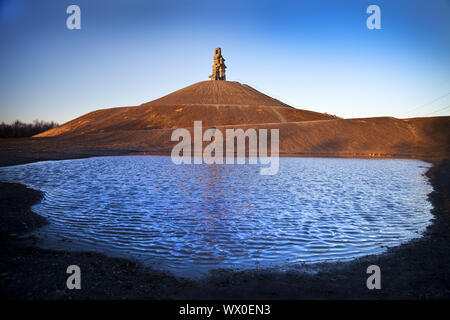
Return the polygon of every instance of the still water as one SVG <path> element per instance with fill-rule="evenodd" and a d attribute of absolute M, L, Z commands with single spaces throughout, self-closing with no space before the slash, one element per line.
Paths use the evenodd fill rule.
<path fill-rule="evenodd" d="M 261 176 L 257 165 L 174 165 L 169 157 L 155 156 L 124 156 L 41 162 L 17 166 L 0 168 L 0 180 L 23 183 L 30 187 L 44 191 L 46 197 L 32 209 L 49 220 L 50 224 L 33 233 L 41 239 L 40 246 L 48 248 L 98 251 L 113 256 L 132 258 L 154 268 L 167 270 L 181 276 L 198 276 L 216 268 L 244 269 L 248 268 L 287 267 L 304 263 L 347 260 L 369 254 L 383 253 L 388 246 L 395 246 L 420 236 L 432 219 L 427 194 L 433 190 L 423 174 L 430 165 L 421 161 L 409 160 L 326 159 L 316 158 L 281 158 L 279 174 L 272 176 Z"/>

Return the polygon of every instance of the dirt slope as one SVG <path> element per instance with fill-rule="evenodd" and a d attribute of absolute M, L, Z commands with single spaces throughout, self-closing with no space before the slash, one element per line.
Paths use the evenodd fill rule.
<path fill-rule="evenodd" d="M 419 118 L 402 120 L 388 117 L 352 119 L 337 119 L 329 120 L 230 126 L 216 126 L 223 132 L 228 128 L 256 128 L 279 129 L 280 137 L 280 155 L 316 156 L 371 157 L 391 157 L 432 159 L 450 157 L 450 117 Z M 23 163 L 35 159 L 52 159 L 75 158 L 88 156 L 133 154 L 137 153 L 170 155 L 171 149 L 177 143 L 170 140 L 172 129 L 153 129 L 151 130 L 121 130 L 80 135 L 64 135 L 53 137 L 18 139 L 0 139 L 0 159 L 5 163 L 9 163 L 15 159 L 20 158 Z"/>
<path fill-rule="evenodd" d="M 140 130 L 174 128 L 183 128 L 192 126 L 195 120 L 202 120 L 204 125 L 210 126 L 217 125 L 227 125 L 290 122 L 333 119 L 331 116 L 315 112 L 293 108 L 246 85 L 237 82 L 219 81 L 203 81 L 174 92 L 159 99 L 134 107 L 124 107 L 98 110 L 82 116 L 58 127 L 35 136 L 38 137 L 46 137 L 64 135 L 77 135 L 89 133 L 98 133 L 125 130 Z"/>
<path fill-rule="evenodd" d="M 250 87 L 237 82 L 219 81 L 204 81 L 192 85 L 140 106 L 115 108 L 94 111 L 39 135 L 32 139 L 17 141 L 0 141 L 0 155 L 7 157 L 22 157 L 24 162 L 29 158 L 61 158 L 65 154 L 74 157 L 92 155 L 104 155 L 137 153 L 170 154 L 172 147 L 177 143 L 171 141 L 171 134 L 174 128 L 187 128 L 191 130 L 195 120 L 202 120 L 204 130 L 213 126 L 223 130 L 230 127 L 280 129 L 280 153 L 285 155 L 367 157 L 415 157 L 428 158 L 450 156 L 450 117 L 442 117 L 403 119 L 387 117 L 356 119 L 338 119 L 329 115 L 293 108 Z"/>
<path fill-rule="evenodd" d="M 239 105 L 262 106 L 281 106 L 290 107 L 282 102 L 266 95 L 247 85 L 238 82 L 224 81 L 202 81 L 176 91 L 159 99 L 143 104 L 144 105 L 150 105 L 154 106 L 161 105 L 196 104 L 217 105 Z"/>

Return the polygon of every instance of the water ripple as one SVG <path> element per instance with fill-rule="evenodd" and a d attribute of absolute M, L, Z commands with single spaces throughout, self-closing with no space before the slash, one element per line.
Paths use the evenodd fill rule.
<path fill-rule="evenodd" d="M 427 164 L 419 161 L 403 160 L 321 159 L 280 158 L 280 173 L 274 176 L 259 176 L 259 167 L 252 165 L 185 165 L 175 166 L 168 157 L 146 156 L 130 156 L 44 162 L 0 168 L 0 179 L 22 183 L 45 192 L 45 199 L 32 209 L 50 220 L 50 224 L 35 233 L 42 238 L 42 246 L 51 248 L 101 251 L 108 254 L 134 258 L 154 267 L 172 271 L 176 274 L 190 276 L 201 274 L 213 268 L 244 268 L 284 266 L 294 263 L 308 263 L 351 259 L 368 254 L 381 253 L 389 246 L 394 246 L 419 236 L 430 222 L 431 205 L 425 198 L 432 188 L 423 176 Z"/>

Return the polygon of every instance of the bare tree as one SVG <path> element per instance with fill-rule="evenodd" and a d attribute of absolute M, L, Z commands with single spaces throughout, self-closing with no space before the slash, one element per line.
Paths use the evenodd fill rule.
<path fill-rule="evenodd" d="M 0 123 L 0 138 L 17 138 L 30 137 L 37 134 L 53 128 L 58 126 L 58 124 L 52 121 L 48 122 L 41 120 L 35 120 L 31 123 L 24 123 L 18 120 L 17 120 L 12 123 L 8 124 L 4 122 Z"/>

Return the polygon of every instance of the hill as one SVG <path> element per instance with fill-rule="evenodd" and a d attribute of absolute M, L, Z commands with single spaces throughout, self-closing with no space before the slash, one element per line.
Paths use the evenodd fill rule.
<path fill-rule="evenodd" d="M 186 128 L 191 131 L 194 120 L 202 120 L 204 129 L 214 126 L 222 130 L 229 128 L 256 128 L 279 129 L 280 137 L 280 154 L 298 156 L 379 157 L 389 157 L 435 159 L 450 156 L 450 117 L 440 117 L 405 119 L 386 117 L 351 119 L 341 119 L 325 114 L 293 108 L 246 85 L 237 82 L 219 81 L 203 81 L 187 87 L 150 102 L 138 106 L 103 109 L 92 112 L 28 139 L 0 139 L 0 159 L 3 164 L 34 161 L 38 159 L 60 159 L 107 155 L 142 154 L 156 154 L 169 155 L 176 142 L 171 142 L 171 134 L 174 128 Z"/>
<path fill-rule="evenodd" d="M 36 135 L 36 137 L 45 137 L 65 135 L 77 135 L 91 133 L 97 133 L 126 130 L 170 129 L 192 127 L 194 120 L 202 120 L 205 126 L 222 125 L 233 125 L 271 123 L 277 123 L 333 119 L 332 116 L 310 111 L 293 108 L 282 102 L 266 95 L 247 85 L 236 82 L 222 81 L 204 81 L 192 85 L 150 102 L 138 106 L 113 108 L 97 110 L 77 118 L 49 131 Z"/>

